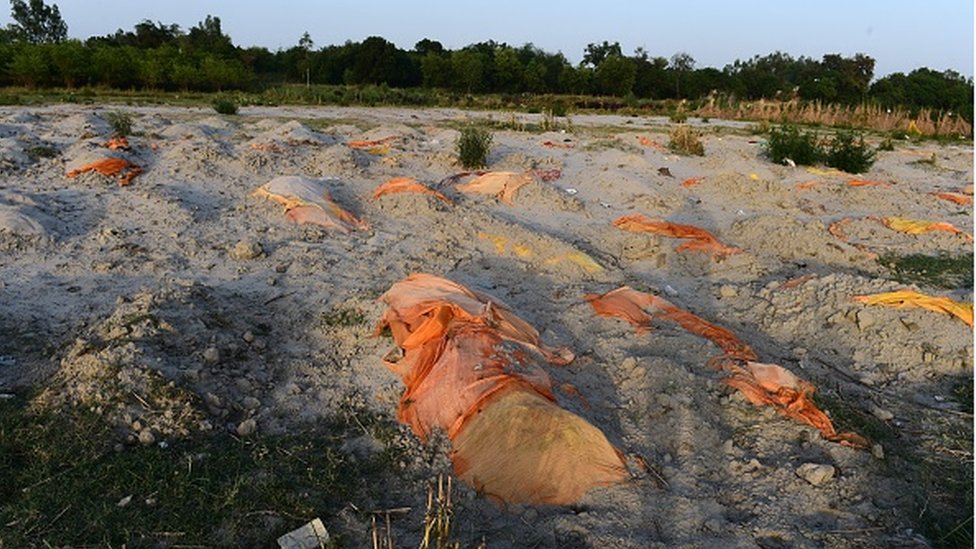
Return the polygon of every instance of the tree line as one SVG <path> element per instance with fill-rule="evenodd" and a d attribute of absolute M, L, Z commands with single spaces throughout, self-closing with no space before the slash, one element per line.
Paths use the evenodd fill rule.
<path fill-rule="evenodd" d="M 797 99 L 847 105 L 870 103 L 892 108 L 903 107 L 956 113 L 973 122 L 973 80 L 950 70 L 938 71 L 927 68 L 888 75 L 873 82 L 875 59 L 859 53 L 849 57 L 827 53 L 820 60 L 778 52 L 733 62 L 721 69 L 697 66 L 691 55 L 680 51 L 669 58 L 653 56 L 641 48 L 627 56 L 616 41 L 587 44 L 581 63 L 574 65 L 561 53 L 549 53 L 529 43 L 517 47 L 488 40 L 450 51 L 438 41 L 424 38 L 407 51 L 379 36 L 317 48 L 307 31 L 292 47 L 271 52 L 265 47 L 239 47 L 222 31 L 220 17 L 210 16 L 185 31 L 177 25 L 144 20 L 130 29 L 82 40 L 67 39 L 67 28 L 55 4 L 49 7 L 41 0 L 11 0 L 13 23 L 0 31 L 0 84 L 33 87 L 57 87 L 102 86 L 123 89 L 203 91 L 254 90 L 285 83 L 348 85 L 383 85 L 396 88 L 439 88 L 461 93 L 542 94 L 567 94 L 635 99 L 697 99 L 714 93 L 742 100 L 773 99 Z"/>

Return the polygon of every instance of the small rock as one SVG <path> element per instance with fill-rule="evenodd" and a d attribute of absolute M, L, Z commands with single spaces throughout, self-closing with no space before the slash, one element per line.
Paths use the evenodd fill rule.
<path fill-rule="evenodd" d="M 728 439 L 724 441 L 722 448 L 724 454 L 732 454 L 734 451 L 734 445 L 732 439 Z"/>
<path fill-rule="evenodd" d="M 301 394 L 302 390 L 300 386 L 294 383 L 289 383 L 285 388 L 287 395 L 296 395 Z"/>
<path fill-rule="evenodd" d="M 835 468 L 831 465 L 811 463 L 804 463 L 795 471 L 798 476 L 814 486 L 819 486 L 827 482 L 832 479 L 835 473 Z"/>
<path fill-rule="evenodd" d="M 244 341 L 248 343 L 252 343 L 255 339 L 254 333 L 249 330 L 243 333 L 241 337 Z"/>
<path fill-rule="evenodd" d="M 137 420 L 132 422 L 130 426 L 133 431 L 138 433 L 142 431 L 143 427 L 140 421 Z"/>
<path fill-rule="evenodd" d="M 248 239 L 243 239 L 236 244 L 229 252 L 230 258 L 237 260 L 249 260 L 254 259 L 260 256 L 264 253 L 263 247 L 256 241 Z"/>
<path fill-rule="evenodd" d="M 131 501 L 133 497 L 132 495 L 128 495 L 117 502 L 117 507 L 124 507 L 128 505 Z"/>
<path fill-rule="evenodd" d="M 237 434 L 243 437 L 247 437 L 254 434 L 257 430 L 257 422 L 253 419 L 246 419 L 238 424 L 236 428 Z"/>
<path fill-rule="evenodd" d="M 873 403 L 871 403 L 869 409 L 872 414 L 877 418 L 883 421 L 888 421 L 894 418 L 894 414 L 888 410 L 880 407 Z"/>
<path fill-rule="evenodd" d="M 871 452 L 872 456 L 879 460 L 883 460 L 885 457 L 883 446 L 880 444 L 876 443 L 872 445 Z"/>
<path fill-rule="evenodd" d="M 792 350 L 795 357 L 803 357 L 807 355 L 809 350 L 803 347 L 797 347 Z"/>
<path fill-rule="evenodd" d="M 523 519 L 530 524 L 534 523 L 538 517 L 538 511 L 531 507 L 529 507 L 523 512 L 522 517 Z"/>
<path fill-rule="evenodd" d="M 209 347 L 203 351 L 203 358 L 206 363 L 210 365 L 218 363 L 220 359 L 220 355 L 219 350 L 215 347 Z"/>
<path fill-rule="evenodd" d="M 244 408 L 250 410 L 254 410 L 260 407 L 261 403 L 257 398 L 250 396 L 243 398 L 242 404 Z"/>
<path fill-rule="evenodd" d="M 250 381 L 245 378 L 238 378 L 235 382 L 235 387 L 243 393 L 249 393 L 252 389 L 252 385 Z"/>
<path fill-rule="evenodd" d="M 151 430 L 146 428 L 139 432 L 138 439 L 141 444 L 146 445 L 150 445 L 155 442 L 155 438 Z"/>
<path fill-rule="evenodd" d="M 733 286 L 729 285 L 722 285 L 719 290 L 719 293 L 722 298 L 729 298 L 737 296 L 737 290 Z"/>
<path fill-rule="evenodd" d="M 256 339 L 252 344 L 253 348 L 258 351 L 262 351 L 266 349 L 267 345 L 266 341 L 262 339 Z"/>
<path fill-rule="evenodd" d="M 866 309 L 864 309 L 857 312 L 855 318 L 859 330 L 863 331 L 872 326 L 875 325 L 877 320 L 875 314 Z"/>

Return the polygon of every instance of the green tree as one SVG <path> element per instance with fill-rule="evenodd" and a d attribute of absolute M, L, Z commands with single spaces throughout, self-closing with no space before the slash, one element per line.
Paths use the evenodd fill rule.
<path fill-rule="evenodd" d="M 695 61 L 691 55 L 685 52 L 677 52 L 670 58 L 670 68 L 674 75 L 676 97 L 680 99 L 682 97 L 681 90 L 681 80 L 690 72 L 694 69 Z"/>
<path fill-rule="evenodd" d="M 139 60 L 139 79 L 142 86 L 149 89 L 158 89 L 170 82 L 172 67 L 178 51 L 172 46 L 164 46 L 159 48 L 144 50 Z"/>
<path fill-rule="evenodd" d="M 299 41 L 298 46 L 302 53 L 299 63 L 299 69 L 303 72 L 305 79 L 306 87 L 310 87 L 311 75 L 312 48 L 314 47 L 314 43 L 309 33 L 305 31 Z"/>
<path fill-rule="evenodd" d="M 190 28 L 189 32 L 183 38 L 187 51 L 193 53 L 206 53 L 223 58 L 232 57 L 235 51 L 231 38 L 222 32 L 220 17 L 207 15 L 203 21 Z"/>
<path fill-rule="evenodd" d="M 460 91 L 465 91 L 469 93 L 481 91 L 483 81 L 484 69 L 483 54 L 471 49 L 466 48 L 461 50 L 453 51 L 451 55 L 451 67 L 455 77 L 455 82 L 454 87 Z"/>
<path fill-rule="evenodd" d="M 31 88 L 44 84 L 48 77 L 50 70 L 48 57 L 42 48 L 34 46 L 22 47 L 14 56 L 8 68 L 11 76 L 17 84 Z"/>
<path fill-rule="evenodd" d="M 67 36 L 67 25 L 62 19 L 57 5 L 48 6 L 41 0 L 30 0 L 28 4 L 23 0 L 11 0 L 11 16 L 15 23 L 9 26 L 9 30 L 19 38 L 33 44 L 48 43 L 56 43 L 65 40 Z"/>
<path fill-rule="evenodd" d="M 73 39 L 50 45 L 50 54 L 51 64 L 62 84 L 69 89 L 75 87 L 79 82 L 83 82 L 88 75 L 89 57 L 89 50 L 78 40 Z"/>
<path fill-rule="evenodd" d="M 495 81 L 498 91 L 512 93 L 521 91 L 522 87 L 524 69 L 515 49 L 509 47 L 505 47 L 496 52 L 494 60 L 495 68 Z"/>
<path fill-rule="evenodd" d="M 613 56 L 622 57 L 622 51 L 618 42 L 609 43 L 608 41 L 604 41 L 600 44 L 591 43 L 586 46 L 582 60 L 580 65 L 596 68 L 600 66 L 606 59 Z"/>
<path fill-rule="evenodd" d="M 632 92 L 636 77 L 636 68 L 632 59 L 617 55 L 611 55 L 602 61 L 595 70 L 594 79 L 596 91 L 601 94 L 623 97 Z"/>

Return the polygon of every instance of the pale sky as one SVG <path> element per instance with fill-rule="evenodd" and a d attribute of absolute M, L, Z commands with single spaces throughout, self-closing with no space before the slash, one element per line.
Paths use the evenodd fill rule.
<path fill-rule="evenodd" d="M 720 69 L 733 61 L 780 50 L 794 57 L 807 56 L 818 60 L 827 52 L 849 56 L 862 52 L 876 59 L 875 77 L 926 67 L 940 71 L 950 68 L 968 77 L 973 76 L 973 0 L 610 0 L 544 2 L 497 0 L 487 2 L 360 0 L 280 0 L 276 2 L 249 0 L 45 0 L 58 5 L 72 39 L 109 34 L 120 28 L 130 30 L 143 19 L 180 26 L 185 32 L 209 14 L 220 17 L 223 31 L 239 46 L 263 46 L 273 51 L 296 45 L 303 32 L 309 32 L 317 48 L 378 35 L 407 50 L 424 37 L 439 41 L 450 50 L 488 40 L 519 46 L 529 42 L 550 53 L 561 52 L 574 64 L 578 63 L 588 42 L 617 41 L 628 56 L 641 46 L 652 56 L 670 57 L 681 50 L 694 56 L 697 68 L 710 67 Z M 9 11 L 4 11 L 0 24 L 10 23 Z"/>

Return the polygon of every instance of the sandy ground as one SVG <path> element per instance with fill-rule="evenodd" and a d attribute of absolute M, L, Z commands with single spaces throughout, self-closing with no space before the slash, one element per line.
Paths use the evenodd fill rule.
<path fill-rule="evenodd" d="M 287 432 L 350 408 L 365 408 L 392 419 L 402 386 L 381 364 L 391 339 L 370 337 L 382 307 L 375 299 L 396 281 L 417 270 L 443 276 L 500 298 L 539 329 L 546 343 L 572 347 L 578 358 L 566 367 L 548 369 L 557 385 L 572 384 L 584 398 L 560 394 L 560 403 L 602 428 L 614 444 L 647 460 L 665 482 L 648 475 L 612 489 L 594 491 L 575 508 L 497 507 L 462 486 L 456 498 L 456 534 L 466 546 L 485 539 L 489 547 L 925 547 L 917 522 L 920 490 L 899 469 L 891 448 L 856 450 L 823 440 L 814 429 L 750 405 L 705 364 L 719 352 L 711 343 L 665 322 L 641 337 L 622 321 L 596 317 L 582 296 L 626 285 L 655 293 L 736 333 L 767 362 L 779 363 L 889 427 L 903 444 L 921 448 L 928 428 L 942 422 L 971 433 L 971 418 L 948 395 L 973 372 L 973 333 L 959 320 L 923 310 L 873 307 L 852 302 L 852 296 L 904 288 L 887 278 L 872 254 L 971 253 L 973 242 L 952 233 L 902 234 L 866 217 L 895 216 L 950 222 L 971 234 L 973 210 L 929 195 L 973 185 L 973 152 L 969 147 L 901 144 L 860 177 L 890 182 L 887 186 L 848 187 L 849 175 L 775 165 L 762 157 L 761 144 L 738 123 L 703 123 L 705 157 L 680 157 L 640 142 L 642 136 L 667 144 L 667 119 L 577 115 L 569 132 L 497 131 L 488 167 L 495 170 L 561 170 L 561 177 L 524 186 L 512 206 L 443 186 L 453 205 L 426 196 L 402 194 L 370 199 L 373 189 L 393 176 L 410 176 L 432 186 L 461 169 L 454 161 L 455 129 L 468 118 L 513 121 L 513 114 L 433 110 L 337 108 L 244 108 L 238 117 L 218 117 L 210 109 L 56 106 L 0 108 L 0 248 L 0 393 L 42 385 L 41 401 L 86 403 L 105 415 L 124 439 L 157 442 L 218 428 L 249 434 Z M 347 234 L 287 222 L 279 205 L 251 195 L 256 187 L 279 175 L 327 176 L 336 201 L 367 221 L 371 229 Z M 446 466 L 405 432 L 400 444 L 417 447 L 379 506 L 412 508 L 392 523 L 399 544 L 418 544 L 428 481 Z M 678 239 L 620 231 L 611 220 L 632 213 L 701 226 L 744 253 L 723 257 L 676 250 Z M 95 172 L 68 179 L 66 171 L 110 154 L 130 159 L 146 169 L 126 188 Z M 111 131 L 103 116 L 117 109 L 133 114 L 132 151 L 111 153 L 102 147 Z M 148 416 L 113 395 L 167 387 L 165 413 Z M 326 526 L 368 546 L 369 526 L 346 517 L 322 516 Z M 352 150 L 347 141 L 397 136 L 387 151 Z M 557 258 L 581 251 L 603 266 L 596 272 Z M 347 445 L 350 453 L 371 452 L 385 443 L 366 436 Z M 801 478 L 805 463 L 830 466 L 831 479 Z M 827 231 L 831 224 L 849 216 L 844 242 Z M 972 303 L 972 288 L 957 292 L 921 289 Z M 57 156 L 34 158 L 38 146 L 56 151 Z M 690 177 L 705 177 L 695 187 L 680 186 Z M 547 139 L 573 148 L 545 147 Z M 805 191 L 795 183 L 820 181 Z"/>

